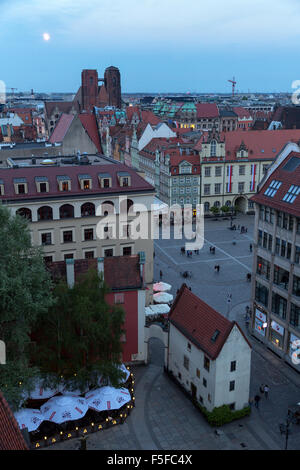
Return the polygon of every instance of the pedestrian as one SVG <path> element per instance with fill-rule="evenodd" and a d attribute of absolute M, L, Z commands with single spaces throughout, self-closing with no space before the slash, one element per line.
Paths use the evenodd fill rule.
<path fill-rule="evenodd" d="M 269 389 L 268 385 L 265 385 L 264 388 L 264 392 L 265 398 L 268 398 Z"/>
<path fill-rule="evenodd" d="M 252 245 L 251 243 L 249 247 L 250 251 L 251 253 L 252 251 Z"/>
<path fill-rule="evenodd" d="M 217 270 L 218 274 L 220 271 L 220 267 L 221 266 L 217 265 Z"/>
<path fill-rule="evenodd" d="M 249 398 L 249 402 L 248 402 L 250 407 L 252 408 L 253 402 L 254 401 L 253 398 Z"/>
<path fill-rule="evenodd" d="M 163 275 L 162 271 L 160 269 L 160 279 L 162 279 Z"/>
<path fill-rule="evenodd" d="M 263 394 L 264 394 L 264 384 L 261 384 L 260 389 L 260 393 Z"/>
<path fill-rule="evenodd" d="M 254 399 L 255 403 L 255 406 L 258 410 L 259 406 L 259 402 L 261 398 L 259 395 L 255 395 Z"/>

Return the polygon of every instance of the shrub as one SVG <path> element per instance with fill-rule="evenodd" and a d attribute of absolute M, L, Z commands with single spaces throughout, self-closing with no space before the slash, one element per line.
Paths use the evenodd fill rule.
<path fill-rule="evenodd" d="M 196 404 L 206 419 L 208 423 L 212 426 L 221 426 L 225 424 L 249 415 L 250 415 L 251 411 L 250 405 L 246 407 L 241 410 L 230 410 L 229 405 L 222 405 L 224 406 L 214 408 L 212 412 L 210 412 L 204 407 L 199 404 Z"/>

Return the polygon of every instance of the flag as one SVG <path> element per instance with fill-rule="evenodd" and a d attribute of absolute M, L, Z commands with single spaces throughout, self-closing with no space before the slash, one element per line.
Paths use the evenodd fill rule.
<path fill-rule="evenodd" d="M 252 164 L 251 167 L 251 174 L 252 176 L 251 181 L 251 185 L 250 190 L 253 191 L 255 190 L 255 185 L 256 169 L 256 164 Z"/>
<path fill-rule="evenodd" d="M 228 168 L 228 177 L 227 192 L 230 193 L 232 189 L 232 165 L 229 165 Z"/>

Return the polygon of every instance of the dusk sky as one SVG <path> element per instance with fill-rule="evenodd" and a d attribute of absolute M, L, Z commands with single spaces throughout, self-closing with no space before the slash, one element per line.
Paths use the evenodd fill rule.
<path fill-rule="evenodd" d="M 300 0 L 213 0 L 209 2 L 200 0 L 115 0 L 0 0 L 1 9 L 0 24 L 1 57 L 0 78 L 8 87 L 17 87 L 19 91 L 34 89 L 38 92 L 76 92 L 80 85 L 81 70 L 86 68 L 97 69 L 101 78 L 106 67 L 113 65 L 120 69 L 122 82 L 122 92 L 231 92 L 231 85 L 227 80 L 236 77 L 238 92 L 274 92 L 283 91 L 292 92 L 292 82 L 300 79 L 299 54 L 300 32 Z M 44 32 L 51 36 L 47 42 L 43 37 Z"/>

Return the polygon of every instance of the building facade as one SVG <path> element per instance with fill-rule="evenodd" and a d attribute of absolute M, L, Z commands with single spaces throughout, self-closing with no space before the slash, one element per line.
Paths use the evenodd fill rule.
<path fill-rule="evenodd" d="M 294 368 L 300 372 L 300 243 L 300 148 L 290 143 L 270 168 L 257 193 L 253 198 L 255 205 L 255 233 L 252 291 L 252 316 L 251 331 L 254 336 L 265 344 Z"/>

